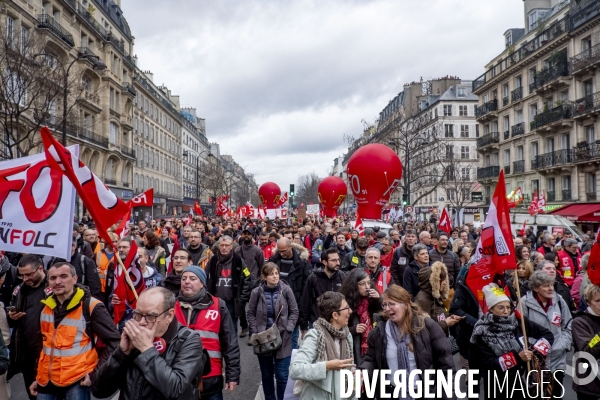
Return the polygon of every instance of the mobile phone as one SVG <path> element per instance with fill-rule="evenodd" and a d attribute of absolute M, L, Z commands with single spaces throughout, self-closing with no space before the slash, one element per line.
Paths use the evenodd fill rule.
<path fill-rule="evenodd" d="M 7 306 L 6 309 L 7 311 L 12 312 L 18 312 L 18 311 L 15 306 Z"/>

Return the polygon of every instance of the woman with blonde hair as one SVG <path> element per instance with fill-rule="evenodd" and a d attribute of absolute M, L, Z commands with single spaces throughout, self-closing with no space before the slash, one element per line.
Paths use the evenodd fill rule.
<path fill-rule="evenodd" d="M 403 370 L 408 378 L 411 371 L 418 369 L 422 371 L 430 369 L 445 371 L 456 371 L 449 342 L 442 329 L 435 321 L 424 314 L 417 305 L 412 302 L 410 294 L 403 288 L 397 285 L 390 285 L 383 295 L 383 321 L 376 326 L 368 337 L 368 349 L 359 368 L 368 371 L 369 375 L 376 373 L 381 369 L 390 369 L 392 376 L 396 371 Z M 378 399 L 381 394 L 380 382 L 378 379 L 374 397 Z M 422 388 L 432 393 L 437 393 L 436 384 L 432 383 L 430 389 Z M 389 387 L 384 388 L 387 393 L 393 394 L 394 388 L 391 383 Z"/>
<path fill-rule="evenodd" d="M 452 244 L 452 251 L 456 254 L 458 254 L 458 249 L 463 246 L 464 246 L 464 243 L 462 239 L 455 239 Z"/>

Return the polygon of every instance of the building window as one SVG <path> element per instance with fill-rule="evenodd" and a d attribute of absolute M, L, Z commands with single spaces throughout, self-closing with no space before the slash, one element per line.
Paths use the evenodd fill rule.
<path fill-rule="evenodd" d="M 505 36 L 505 43 L 506 47 L 510 47 L 512 44 L 512 32 L 508 32 Z"/>
<path fill-rule="evenodd" d="M 118 128 L 118 127 L 115 123 L 111 122 L 110 125 L 110 134 L 109 139 L 110 143 L 115 144 L 117 144 Z"/>
<path fill-rule="evenodd" d="M 551 10 L 545 9 L 537 9 L 532 11 L 531 11 L 528 16 L 529 26 L 529 32 L 536 29 L 550 11 Z"/>
<path fill-rule="evenodd" d="M 478 138 L 479 136 L 479 124 L 476 124 L 475 127 L 475 137 Z"/>
<path fill-rule="evenodd" d="M 466 105 L 459 105 L 459 116 L 468 116 L 468 106 Z"/>
<path fill-rule="evenodd" d="M 470 168 L 461 168 L 461 176 L 463 181 L 465 181 L 465 182 L 470 180 Z"/>
<path fill-rule="evenodd" d="M 443 108 L 444 112 L 444 116 L 452 116 L 452 105 L 444 105 Z"/>
<path fill-rule="evenodd" d="M 587 126 L 585 129 L 586 140 L 589 144 L 593 144 L 595 141 L 595 134 L 594 127 L 592 124 L 591 126 Z"/>
<path fill-rule="evenodd" d="M 470 157 L 470 147 L 468 146 L 461 146 L 461 159 L 469 159 Z"/>
<path fill-rule="evenodd" d="M 463 87 L 458 87 L 457 90 L 457 97 L 462 98 L 466 97 L 466 89 Z"/>
<path fill-rule="evenodd" d="M 453 125 L 451 124 L 446 124 L 444 125 L 445 131 L 445 137 L 448 138 L 452 138 L 454 137 L 453 130 Z"/>
<path fill-rule="evenodd" d="M 505 149 L 504 152 L 504 166 L 510 166 L 510 149 Z"/>
<path fill-rule="evenodd" d="M 469 125 L 461 125 L 460 137 L 463 138 L 468 138 L 469 136 Z"/>
<path fill-rule="evenodd" d="M 596 187 L 596 174 L 594 173 L 586 173 L 586 193 L 589 195 L 593 195 L 594 199 L 596 198 L 596 192 L 597 194 Z"/>

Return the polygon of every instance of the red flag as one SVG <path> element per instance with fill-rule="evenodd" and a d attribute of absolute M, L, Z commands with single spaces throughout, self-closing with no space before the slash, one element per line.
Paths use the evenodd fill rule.
<path fill-rule="evenodd" d="M 129 223 L 131 216 L 131 209 L 130 207 L 125 215 L 124 215 L 116 229 L 115 232 L 119 237 L 119 238 L 123 238 L 129 234 Z"/>
<path fill-rule="evenodd" d="M 41 132 L 46 158 L 51 168 L 64 174 L 72 183 L 90 215 L 96 225 L 99 236 L 105 240 L 106 244 L 112 247 L 112 241 L 107 233 L 107 229 L 121 219 L 129 209 L 128 204 L 119 199 L 95 174 L 73 154 L 56 140 L 47 127 L 42 127 Z"/>
<path fill-rule="evenodd" d="M 536 190 L 531 203 L 528 209 L 530 215 L 532 216 L 538 214 L 539 209 L 538 202 L 538 194 L 537 190 Z"/>
<path fill-rule="evenodd" d="M 486 285 L 493 282 L 496 274 L 501 274 L 506 270 L 516 269 L 516 258 L 514 252 L 514 245 L 511 230 L 510 216 L 505 186 L 504 170 L 501 170 L 498 182 L 493 195 L 488 214 L 485 220 L 478 245 L 471 260 L 471 265 L 466 280 L 467 285 L 475 295 L 483 311 L 487 311 L 482 289 Z"/>
<path fill-rule="evenodd" d="M 241 206 L 238 206 L 236 213 L 237 217 L 237 219 L 239 219 L 243 218 L 244 215 L 243 210 Z"/>
<path fill-rule="evenodd" d="M 254 206 L 249 202 L 247 202 L 245 208 L 245 216 L 253 218 L 254 216 Z"/>
<path fill-rule="evenodd" d="M 443 208 L 438 226 L 439 228 L 448 234 L 450 234 L 452 227 L 451 219 L 450 219 L 446 209 L 444 208 Z"/>
<path fill-rule="evenodd" d="M 542 193 L 539 198 L 538 203 L 538 212 L 541 213 L 545 213 L 546 209 L 546 202 L 545 191 L 542 191 Z"/>
<path fill-rule="evenodd" d="M 199 203 L 198 200 L 195 200 L 194 205 L 194 212 L 200 216 L 203 216 L 203 213 Z"/>
<path fill-rule="evenodd" d="M 279 205 L 282 206 L 287 202 L 289 197 L 288 196 L 288 192 L 285 192 L 283 196 L 280 197 Z"/>
<path fill-rule="evenodd" d="M 598 228 L 594 242 L 592 246 L 587 269 L 589 280 L 595 285 L 600 285 L 600 228 Z"/>
<path fill-rule="evenodd" d="M 354 229 L 358 231 L 359 235 L 360 236 L 364 236 L 364 227 L 362 221 L 362 220 L 358 214 L 357 212 L 356 217 L 356 219 Z"/>
<path fill-rule="evenodd" d="M 173 248 L 171 254 L 170 260 L 167 272 L 168 275 L 172 270 L 173 266 L 173 258 L 175 254 L 176 251 L 180 249 L 179 240 L 174 240 L 174 243 Z"/>
<path fill-rule="evenodd" d="M 146 191 L 134 197 L 129 203 L 132 206 L 130 207 L 149 206 L 149 207 L 153 206 L 153 188 L 151 188 Z"/>
<path fill-rule="evenodd" d="M 117 323 L 121 320 L 126 308 L 126 304 L 133 308 L 136 307 L 137 298 L 140 293 L 146 289 L 145 283 L 139 263 L 138 247 L 136 241 L 132 241 L 130 250 L 123 264 L 126 269 L 124 272 L 121 266 L 117 261 L 115 255 L 115 282 L 114 293 L 121 299 L 121 304 L 114 306 L 114 322 Z"/>
<path fill-rule="evenodd" d="M 300 209 L 304 209 L 305 207 L 304 203 L 302 202 L 300 206 Z"/>
<path fill-rule="evenodd" d="M 519 230 L 518 234 L 521 236 L 525 236 L 526 222 L 526 220 L 524 220 L 523 225 L 521 230 Z"/>

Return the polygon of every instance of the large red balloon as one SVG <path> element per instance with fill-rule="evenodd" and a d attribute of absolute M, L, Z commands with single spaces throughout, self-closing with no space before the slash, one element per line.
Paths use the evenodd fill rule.
<path fill-rule="evenodd" d="M 267 209 L 272 209 L 279 208 L 279 204 L 281 193 L 280 187 L 276 183 L 270 182 L 266 182 L 260 186 L 258 191 L 260 199 L 263 205 L 267 207 Z"/>
<path fill-rule="evenodd" d="M 369 144 L 358 149 L 349 159 L 347 169 L 348 180 L 357 204 L 359 217 L 370 219 L 380 219 L 382 208 L 388 201 L 390 196 L 400 183 L 402 175 L 402 164 L 397 154 L 387 146 L 380 144 Z"/>
<path fill-rule="evenodd" d="M 326 217 L 335 217 L 337 210 L 343 202 L 347 194 L 347 185 L 342 179 L 336 176 L 328 176 L 321 181 L 318 187 L 318 192 L 319 200 Z"/>

